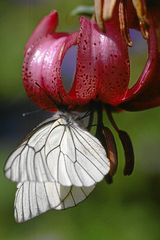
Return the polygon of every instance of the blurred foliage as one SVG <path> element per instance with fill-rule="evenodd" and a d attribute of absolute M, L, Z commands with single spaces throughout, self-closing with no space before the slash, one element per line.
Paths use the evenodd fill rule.
<path fill-rule="evenodd" d="M 9 145 L 2 149 L 0 155 L 0 187 L 1 191 L 0 198 L 0 239 L 7 240 L 70 240 L 74 239 L 79 240 L 103 240 L 108 239 L 115 240 L 119 239 L 128 240 L 160 240 L 160 232 L 159 228 L 160 224 L 160 193 L 159 189 L 160 183 L 160 162 L 159 160 L 160 150 L 159 146 L 160 140 L 159 128 L 160 118 L 159 108 L 138 113 L 126 113 L 116 114 L 115 118 L 121 129 L 125 129 L 130 135 L 135 149 L 136 163 L 134 173 L 129 177 L 123 177 L 122 173 L 123 169 L 123 150 L 117 137 L 119 152 L 119 165 L 118 172 L 114 179 L 114 183 L 110 186 L 103 182 L 97 185 L 95 190 L 87 200 L 75 208 L 70 209 L 63 211 L 50 211 L 24 224 L 16 224 L 14 220 L 13 211 L 13 205 L 16 186 L 3 176 L 3 165 L 10 149 Z M 23 59 L 23 49 L 26 41 L 39 20 L 53 8 L 57 9 L 60 14 L 60 31 L 72 31 L 78 28 L 78 18 L 68 15 L 77 5 L 92 4 L 92 1 L 83 0 L 83 1 L 78 0 L 74 1 L 54 0 L 39 1 L 39 4 L 31 4 L 31 1 L 0 0 L 0 24 L 1 34 L 0 43 L 1 49 L 0 62 L 1 66 L 0 77 L 0 100 L 11 102 L 16 99 L 20 102 L 22 98 L 26 98 L 22 84 L 21 77 L 21 66 Z M 132 84 L 134 82 L 144 65 L 144 57 L 142 53 L 133 57 Z M 12 121 L 12 115 L 9 120 Z"/>

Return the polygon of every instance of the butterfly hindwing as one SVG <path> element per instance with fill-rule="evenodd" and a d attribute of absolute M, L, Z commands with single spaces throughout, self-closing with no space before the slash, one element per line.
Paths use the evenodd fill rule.
<path fill-rule="evenodd" d="M 59 126 L 65 125 L 65 127 L 60 143 L 57 151 L 57 148 L 51 149 L 50 145 L 54 146 L 54 135 L 55 135 L 54 131 L 50 134 L 47 140 L 45 147 L 45 151 L 47 156 L 47 161 L 50 172 L 53 167 L 55 168 L 54 179 L 63 185 L 68 186 L 74 185 L 77 186 L 90 186 L 102 180 L 109 170 L 109 162 L 107 158 L 106 153 L 100 142 L 93 136 L 85 130 L 76 125 L 77 124 L 66 125 L 63 119 L 59 119 Z M 56 159 L 53 163 L 52 159 Z"/>
<path fill-rule="evenodd" d="M 24 182 L 18 184 L 17 189 L 15 200 L 15 218 L 17 222 L 23 222 L 33 218 L 51 209 L 60 210 L 75 206 L 88 197 L 89 194 L 93 191 L 94 187 L 95 186 L 87 187 L 74 187 L 76 186 L 66 187 L 61 185 L 55 182 Z"/>

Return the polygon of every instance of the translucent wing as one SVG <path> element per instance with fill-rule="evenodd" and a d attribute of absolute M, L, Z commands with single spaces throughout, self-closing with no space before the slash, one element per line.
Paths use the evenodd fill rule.
<path fill-rule="evenodd" d="M 9 157 L 5 166 L 5 176 L 13 181 L 19 182 L 30 181 L 41 181 L 39 182 L 48 181 L 54 181 L 54 180 L 48 168 L 46 163 L 46 159 L 44 151 L 44 147 L 46 143 L 46 140 L 52 128 L 56 127 L 55 122 L 51 121 L 51 122 L 44 123 L 44 125 L 42 125 L 33 131 L 27 139 L 27 140 L 22 143 Z"/>
<path fill-rule="evenodd" d="M 22 183 L 18 183 L 17 190 L 15 200 L 15 218 L 17 222 L 22 222 L 26 221 L 43 213 L 49 210 L 49 209 L 53 209 L 60 210 L 75 206 L 82 201 L 91 193 L 94 188 L 94 186 L 90 187 L 82 187 L 80 188 L 72 186 L 73 187 L 65 187 L 55 182 L 26 182 Z"/>
<path fill-rule="evenodd" d="M 46 142 L 45 148 L 45 152 L 47 157 L 47 164 L 50 171 L 52 171 L 52 175 L 56 181 L 65 186 L 70 186 L 72 185 L 77 186 L 91 186 L 98 182 L 102 180 L 104 176 L 108 173 L 109 169 L 109 161 L 107 158 L 105 150 L 101 144 L 98 139 L 97 139 L 84 129 L 80 128 L 77 124 L 64 125 L 65 124 L 63 119 L 59 120 L 60 126 L 65 125 L 65 129 L 64 130 L 62 136 L 63 136 L 59 141 L 59 145 L 55 146 L 55 148 L 50 148 L 50 146 L 53 146 L 55 141 L 53 136 L 55 135 L 54 131 L 50 133 Z M 54 161 L 51 160 L 54 159 Z"/>
<path fill-rule="evenodd" d="M 46 123 L 33 132 L 29 138 L 22 144 L 19 147 L 16 151 L 11 154 L 5 167 L 6 176 L 13 181 L 22 182 L 28 181 L 45 182 L 53 182 L 55 181 L 64 186 L 91 186 L 102 180 L 109 170 L 109 161 L 107 158 L 105 150 L 99 141 L 87 131 L 81 128 L 67 115 L 63 115 L 53 122 Z"/>

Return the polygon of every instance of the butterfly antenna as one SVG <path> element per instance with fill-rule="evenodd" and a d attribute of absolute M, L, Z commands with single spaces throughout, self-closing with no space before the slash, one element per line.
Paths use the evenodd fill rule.
<path fill-rule="evenodd" d="M 22 117 L 30 116 L 32 114 L 38 113 L 44 110 L 41 109 L 38 109 L 33 111 L 22 113 Z"/>
<path fill-rule="evenodd" d="M 45 89 L 38 84 L 40 83 L 35 82 L 35 83 L 39 88 L 43 90 L 45 94 L 48 98 L 49 100 L 53 102 L 54 105 L 58 106 L 58 103 L 53 99 L 51 95 L 47 93 Z"/>

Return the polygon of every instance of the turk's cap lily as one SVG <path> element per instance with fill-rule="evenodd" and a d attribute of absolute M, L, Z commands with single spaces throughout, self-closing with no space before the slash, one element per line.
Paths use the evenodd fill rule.
<path fill-rule="evenodd" d="M 58 13 L 54 11 L 43 19 L 33 33 L 26 46 L 24 63 L 23 68 L 23 73 L 24 85 L 27 93 L 37 105 L 43 108 L 51 110 L 55 110 L 58 105 L 66 105 L 72 108 L 78 105 L 83 105 L 88 103 L 93 100 L 98 100 L 111 106 L 132 111 L 142 110 L 160 105 L 159 88 L 160 55 L 155 20 L 150 12 L 148 14 L 149 24 L 148 49 L 148 60 L 141 75 L 135 85 L 130 90 L 128 88 L 130 77 L 130 70 L 129 63 L 128 48 L 120 28 L 119 19 L 117 16 L 119 11 L 119 6 L 116 5 L 111 19 L 105 22 L 105 32 L 102 32 L 95 21 L 82 17 L 80 19 L 80 28 L 79 32 L 71 33 L 59 33 L 55 32 L 58 21 Z M 77 65 L 72 86 L 69 92 L 64 89 L 61 73 L 61 68 L 64 57 L 69 48 L 77 44 Z M 137 18 L 135 11 L 132 6 L 131 10 L 127 10 L 129 27 L 138 29 Z"/>
<path fill-rule="evenodd" d="M 93 53 L 92 48 L 89 43 L 90 39 L 90 36 L 86 30 L 92 31 L 89 24 L 89 20 L 81 17 L 81 28 L 79 33 L 57 33 L 55 32 L 51 33 L 51 26 L 53 31 L 54 31 L 58 21 L 58 16 L 56 11 L 54 11 L 44 18 L 39 24 L 33 33 L 27 44 L 26 44 L 23 68 L 23 74 L 24 86 L 29 97 L 37 104 L 41 107 L 46 109 L 53 110 L 55 105 L 79 105 L 87 103 L 93 99 L 95 99 L 97 95 L 98 81 L 97 79 L 98 75 L 98 71 L 92 67 L 92 60 L 91 58 Z M 77 66 L 73 85 L 69 93 L 65 91 L 63 84 L 61 73 L 61 67 L 64 56 L 68 49 L 74 45 L 78 45 Z M 97 58 L 94 56 L 93 60 Z M 87 30 L 86 28 L 87 23 Z"/>
<path fill-rule="evenodd" d="M 119 33 L 119 26 L 116 18 L 115 18 L 106 24 L 107 31 L 105 34 L 101 32 L 95 22 L 83 17 L 80 20 L 80 32 L 71 34 L 51 32 L 51 25 L 54 31 L 58 21 L 58 16 L 56 11 L 53 11 L 52 13 L 44 18 L 33 33 L 26 46 L 25 51 L 25 55 L 23 69 L 24 86 L 29 97 L 42 108 L 53 108 L 54 103 L 60 102 L 61 104 L 72 105 L 73 103 L 78 105 L 85 104 L 97 98 L 107 103 L 116 105 L 120 101 L 127 89 L 129 78 L 129 64 L 127 47 L 123 38 Z M 61 65 L 66 52 L 72 45 L 77 45 L 78 49 L 77 58 L 77 66 L 72 87 L 68 93 L 64 90 L 61 74 Z M 126 72 L 121 76 L 122 69 Z"/>

